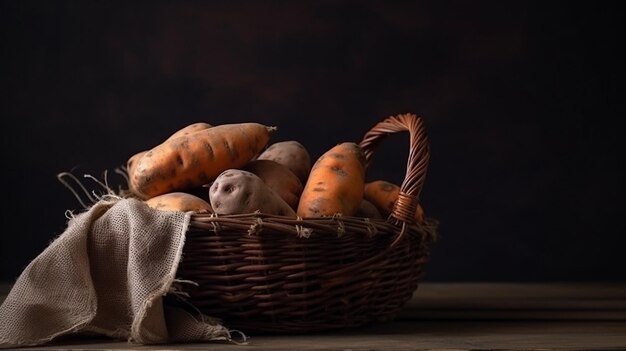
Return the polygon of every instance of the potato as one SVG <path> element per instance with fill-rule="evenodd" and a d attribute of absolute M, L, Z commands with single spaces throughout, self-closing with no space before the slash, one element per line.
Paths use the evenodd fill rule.
<path fill-rule="evenodd" d="M 364 199 L 363 198 L 360 205 L 357 209 L 355 216 L 360 217 L 379 219 L 382 219 L 382 216 L 374 204 Z"/>
<path fill-rule="evenodd" d="M 202 212 L 213 212 L 210 204 L 200 197 L 184 192 L 172 192 L 153 197 L 153 198 L 143 201 L 152 208 L 165 211 L 180 211 L 185 212 L 189 211 Z"/>
<path fill-rule="evenodd" d="M 299 198 L 304 186 L 299 179 L 287 166 L 271 160 L 265 159 L 259 159 L 250 162 L 242 169 L 257 175 L 269 187 L 281 197 L 292 209 L 296 210 L 299 202 Z"/>
<path fill-rule="evenodd" d="M 292 140 L 273 143 L 256 158 L 262 160 L 271 160 L 284 165 L 290 169 L 300 180 L 303 185 L 306 183 L 311 167 L 311 159 L 309 153 L 303 145 L 297 141 Z"/>
<path fill-rule="evenodd" d="M 222 172 L 214 181 L 209 190 L 209 199 L 215 213 L 225 215 L 232 214 L 251 213 L 257 211 L 264 213 L 283 216 L 296 217 L 294 210 L 276 193 L 268 186 L 264 183 L 262 179 L 250 172 L 243 170 L 233 169 L 229 169 Z"/>

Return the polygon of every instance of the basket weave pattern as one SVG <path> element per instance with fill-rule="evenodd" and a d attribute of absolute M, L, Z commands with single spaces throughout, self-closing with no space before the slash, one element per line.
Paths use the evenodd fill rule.
<path fill-rule="evenodd" d="M 386 118 L 367 133 L 360 144 L 364 151 L 367 165 L 371 164 L 374 148 L 386 135 L 408 130 L 411 140 L 406 177 L 400 189 L 401 194 L 389 219 L 374 219 L 342 216 L 311 218 L 294 218 L 256 213 L 221 216 L 198 213 L 193 215 L 178 274 L 183 279 L 193 280 L 199 286 L 187 289 L 192 304 L 205 314 L 222 319 L 227 326 L 247 331 L 282 332 L 307 332 L 359 326 L 368 323 L 392 319 L 413 294 L 423 273 L 424 266 L 428 259 L 428 249 L 437 229 L 437 221 L 428 217 L 423 223 L 415 223 L 414 215 L 420 191 L 423 185 L 429 155 L 428 144 L 421 120 L 413 114 Z"/>

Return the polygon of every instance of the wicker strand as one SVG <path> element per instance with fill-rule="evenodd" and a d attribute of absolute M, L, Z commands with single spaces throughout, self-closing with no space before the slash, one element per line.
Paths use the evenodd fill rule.
<path fill-rule="evenodd" d="M 415 214 L 417 209 L 418 201 L 417 197 L 415 196 L 400 192 L 397 200 L 394 204 L 394 207 L 391 216 L 401 221 L 406 223 L 411 224 L 415 223 Z"/>
<path fill-rule="evenodd" d="M 390 219 L 399 229 L 396 233 L 398 237 L 391 243 L 394 247 L 404 236 L 406 232 L 406 225 L 415 224 L 415 213 L 419 200 L 419 196 L 424 183 L 430 155 L 428 140 L 422 119 L 413 114 L 401 114 L 396 116 L 391 116 L 378 123 L 367 132 L 360 143 L 366 159 L 366 167 L 369 167 L 372 161 L 375 149 L 381 141 L 391 134 L 405 131 L 409 131 L 410 145 L 405 178 L 400 187 L 400 195 L 393 208 Z"/>

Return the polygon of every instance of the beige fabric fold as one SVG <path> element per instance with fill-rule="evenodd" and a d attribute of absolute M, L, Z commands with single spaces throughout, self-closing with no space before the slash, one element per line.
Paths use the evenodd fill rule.
<path fill-rule="evenodd" d="M 230 340 L 230 333 L 218 320 L 204 316 L 194 316 L 179 307 L 164 306 L 163 297 L 172 290 L 182 253 L 191 213 L 158 211 L 150 208 L 142 202 L 133 198 L 123 199 L 110 196 L 99 201 L 88 210 L 71 218 L 65 231 L 31 262 L 20 275 L 0 308 L 0 348 L 41 345 L 62 335 L 85 332 L 94 333 L 141 344 L 194 341 Z"/>

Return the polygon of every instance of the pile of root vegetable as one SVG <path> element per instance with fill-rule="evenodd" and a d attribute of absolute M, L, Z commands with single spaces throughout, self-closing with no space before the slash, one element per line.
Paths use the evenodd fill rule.
<path fill-rule="evenodd" d="M 341 215 L 374 218 L 385 218 L 389 216 L 399 195 L 400 187 L 386 180 L 366 181 L 365 155 L 358 143 L 348 142 L 338 143 L 318 157 L 313 164 L 307 148 L 296 140 L 270 142 L 276 128 L 257 123 L 236 123 L 213 126 L 202 122 L 189 125 L 177 131 L 159 145 L 130 157 L 127 163 L 128 187 L 131 195 L 143 200 L 150 207 L 161 210 L 206 212 L 226 215 L 259 212 L 275 215 L 300 218 Z M 424 222 L 423 208 L 418 204 L 415 216 L 416 221 Z"/>

